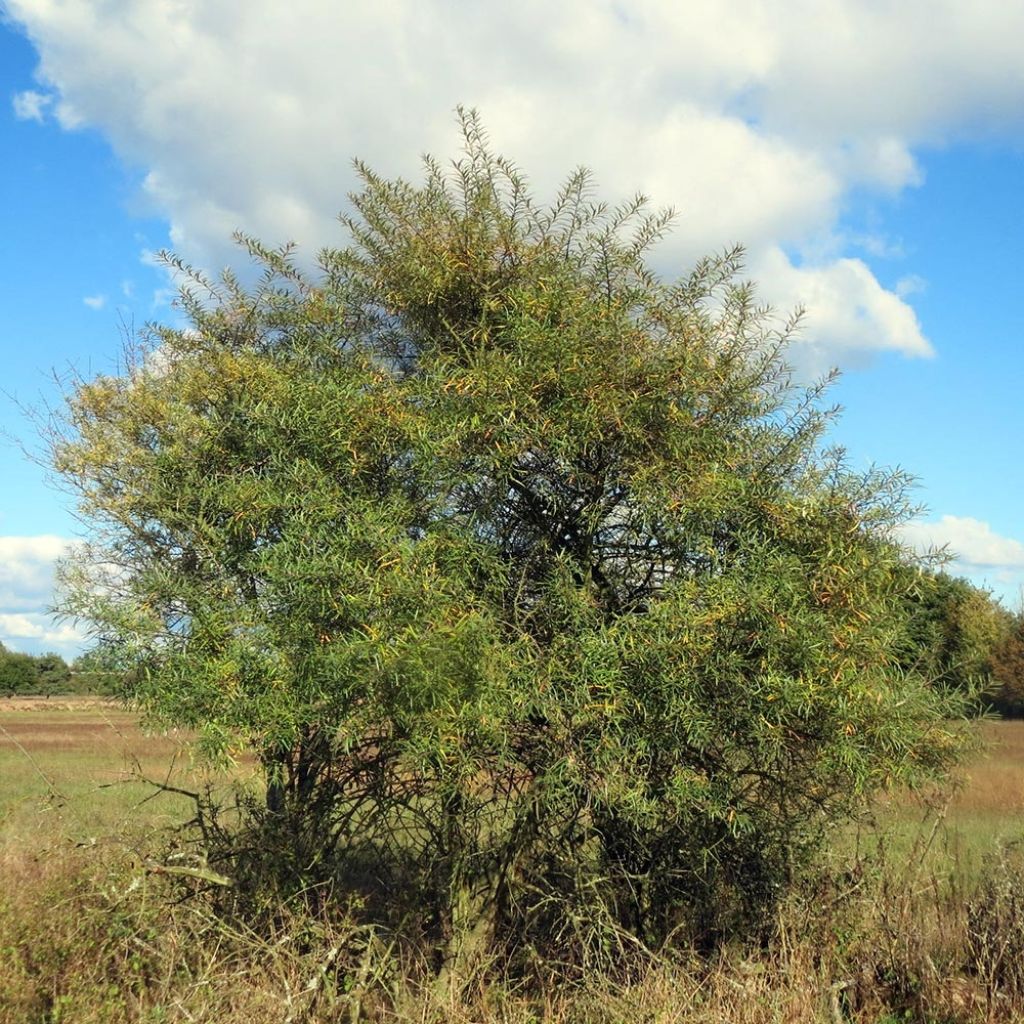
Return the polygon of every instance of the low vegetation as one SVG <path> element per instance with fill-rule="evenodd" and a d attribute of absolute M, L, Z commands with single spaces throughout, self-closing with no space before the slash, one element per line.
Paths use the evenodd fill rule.
<path fill-rule="evenodd" d="M 634 964 L 629 971 L 591 970 L 570 985 L 505 979 L 482 965 L 439 986 L 432 966 L 388 932 L 361 923 L 357 908 L 339 903 L 317 916 L 297 903 L 279 907 L 255 929 L 243 915 L 224 913 L 223 888 L 173 868 L 200 868 L 177 829 L 195 810 L 191 798 L 139 781 L 142 774 L 162 785 L 196 792 L 228 782 L 191 762 L 181 737 L 146 735 L 135 718 L 110 705 L 67 701 L 57 710 L 8 703 L 0 708 L 0 1016 L 2 1024 L 216 1021 L 220 1024 L 342 1021 L 623 1024 L 724 1021 L 751 1024 L 875 1024 L 913 1021 L 948 1024 L 1020 1020 L 1024 1012 L 1024 862 L 1020 821 L 1024 811 L 1024 722 L 985 723 L 985 751 L 970 764 L 960 790 L 941 804 L 906 795 L 894 799 L 850 832 L 778 909 L 772 943 L 732 941 L 709 956 L 684 946 Z M 258 784 L 243 767 L 243 785 Z"/>

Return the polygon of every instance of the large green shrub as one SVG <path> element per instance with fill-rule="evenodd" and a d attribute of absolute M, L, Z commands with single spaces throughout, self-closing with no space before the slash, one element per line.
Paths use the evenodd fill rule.
<path fill-rule="evenodd" d="M 944 572 L 926 571 L 917 574 L 908 597 L 907 642 L 902 661 L 906 666 L 924 674 L 940 685 L 980 694 L 992 681 L 993 659 L 1010 634 L 1014 617 L 986 591 L 976 587 L 963 578 L 954 577 Z"/>
<path fill-rule="evenodd" d="M 574 173 L 551 207 L 538 205 L 517 170 L 493 155 L 469 116 L 464 156 L 448 171 L 428 161 L 423 185 L 383 180 L 364 167 L 345 248 L 322 252 L 316 274 L 302 274 L 289 254 L 242 239 L 265 273 L 255 288 L 191 272 L 180 302 L 188 326 L 155 328 L 128 371 L 78 383 L 54 439 L 53 464 L 78 494 L 97 541 L 66 573 L 68 606 L 138 670 L 137 703 L 162 721 L 198 728 L 214 751 L 256 750 L 268 782 L 263 826 L 296 888 L 338 876 L 384 892 L 389 909 L 410 893 L 421 924 L 449 955 L 505 944 L 584 956 L 624 934 L 650 946 L 674 933 L 708 936 L 761 914 L 826 831 L 881 787 L 941 772 L 959 750 L 959 696 L 896 664 L 908 577 L 890 529 L 908 513 L 900 474 L 853 474 L 822 443 L 821 387 L 796 389 L 783 359 L 792 325 L 779 325 L 739 279 L 739 252 L 705 260 L 678 282 L 658 279 L 645 257 L 669 223 L 638 200 L 613 209 L 595 200 L 589 175 Z"/>
<path fill-rule="evenodd" d="M 992 686 L 991 697 L 995 709 L 1006 716 L 1024 718 L 1024 608 L 1010 616 L 1009 626 L 996 648 L 991 658 Z"/>
<path fill-rule="evenodd" d="M 0 643 L 0 696 L 50 696 L 69 692 L 71 685 L 71 673 L 65 661 L 60 655 L 51 652 L 36 656 L 9 651 Z"/>
<path fill-rule="evenodd" d="M 31 655 L 9 651 L 0 644 L 0 695 L 10 696 L 34 693 L 38 691 L 38 668 L 35 660 Z"/>

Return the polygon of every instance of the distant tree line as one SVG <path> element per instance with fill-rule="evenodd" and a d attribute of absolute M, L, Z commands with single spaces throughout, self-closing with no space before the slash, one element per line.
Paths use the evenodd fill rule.
<path fill-rule="evenodd" d="M 53 652 L 35 655 L 10 651 L 0 644 L 0 697 L 74 695 L 98 694 L 103 695 L 112 694 L 120 690 L 121 676 L 105 665 L 102 656 L 95 652 L 88 652 L 77 658 L 69 665 L 61 655 Z"/>
<path fill-rule="evenodd" d="M 1012 612 L 993 598 L 988 591 L 975 587 L 966 580 L 941 572 L 921 573 L 918 586 L 908 599 L 910 603 L 905 651 L 902 659 L 904 668 L 921 670 L 939 686 L 976 691 L 981 705 L 1008 717 L 1024 717 L 1024 607 Z"/>

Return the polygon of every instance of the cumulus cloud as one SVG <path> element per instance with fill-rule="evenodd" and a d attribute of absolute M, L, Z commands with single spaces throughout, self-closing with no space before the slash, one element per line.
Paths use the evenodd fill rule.
<path fill-rule="evenodd" d="M 810 326 L 798 340 L 798 348 L 805 364 L 820 371 L 837 361 L 848 366 L 880 350 L 895 350 L 909 356 L 926 357 L 933 355 L 933 348 L 924 336 L 914 311 L 898 295 L 883 288 L 863 261 L 851 258 L 841 258 L 824 264 L 795 266 L 780 249 L 772 247 L 760 259 L 754 269 L 766 292 L 783 305 L 805 306 L 810 314 Z"/>
<path fill-rule="evenodd" d="M 903 527 L 906 540 L 919 550 L 925 550 L 929 547 L 948 547 L 952 555 L 962 564 L 980 568 L 1010 568 L 1024 570 L 1024 542 L 996 534 L 988 523 L 969 517 L 944 515 L 936 522 L 915 521 Z"/>
<path fill-rule="evenodd" d="M 63 538 L 50 535 L 35 536 L 0 536 L 0 611 L 10 611 L 42 608 L 52 596 L 54 564 L 66 551 L 70 542 Z"/>
<path fill-rule="evenodd" d="M 934 549 L 946 548 L 952 558 L 951 571 L 968 577 L 979 585 L 988 587 L 1011 604 L 1015 604 L 1020 598 L 1024 584 L 1024 542 L 998 534 L 988 523 L 971 517 L 944 515 L 939 520 L 930 522 L 918 520 L 905 524 L 901 531 L 902 539 L 912 547 L 922 553 Z"/>
<path fill-rule="evenodd" d="M 96 311 L 100 310 L 105 306 L 107 299 L 106 295 L 100 294 L 90 296 L 86 296 L 82 299 L 84 304 L 91 309 Z"/>
<path fill-rule="evenodd" d="M 33 90 L 28 90 L 16 93 L 12 99 L 12 107 L 16 118 L 20 120 L 30 120 L 40 123 L 44 122 L 46 109 L 52 101 L 52 97 Z"/>
<path fill-rule="evenodd" d="M 55 650 L 69 656 L 78 653 L 83 643 L 83 635 L 73 625 L 57 622 L 46 610 L 53 599 L 55 562 L 66 553 L 71 543 L 68 539 L 50 535 L 33 536 L 0 536 L 0 642 L 11 649 L 32 651 Z"/>
<path fill-rule="evenodd" d="M 80 649 L 85 638 L 83 634 L 71 624 L 63 623 L 55 623 L 51 616 L 39 613 L 20 613 L 14 614 L 0 613 L 0 637 L 8 648 L 15 649 L 31 649 L 37 652 L 44 650 L 55 650 L 59 653 L 65 653 L 69 647 L 76 651 Z"/>
<path fill-rule="evenodd" d="M 87 123 L 101 130 L 126 160 L 147 170 L 143 190 L 169 220 L 172 243 L 194 262 L 213 267 L 238 259 L 224 241 L 240 226 L 273 243 L 293 238 L 310 251 L 341 238 L 333 218 L 355 180 L 350 161 L 357 154 L 386 174 L 415 174 L 417 153 L 451 154 L 455 145 L 451 111 L 458 102 L 480 107 L 497 147 L 521 162 L 543 194 L 579 162 L 594 168 L 603 195 L 626 197 L 638 188 L 680 211 L 679 230 L 659 256 L 667 272 L 680 271 L 693 256 L 743 241 L 771 299 L 808 308 L 808 359 L 828 362 L 857 360 L 883 349 L 921 357 L 931 351 L 904 293 L 884 289 L 864 262 L 851 258 L 838 227 L 844 197 L 854 188 L 894 193 L 922 182 L 914 150 L 978 132 L 1018 137 L 1024 125 L 1024 68 L 1017 41 L 1024 36 L 1024 7 L 993 0 L 965 5 L 957 0 L 720 0 L 694 5 L 665 0 L 566 0 L 562 3 L 428 0 L 415 3 L 337 4 L 321 0 L 251 0 L 242 19 L 231 0 L 129 1 L 113 5 L 96 0 L 8 0 L 7 10 L 23 26 L 41 53 L 40 80 L 56 94 L 54 114 L 65 128 Z"/>

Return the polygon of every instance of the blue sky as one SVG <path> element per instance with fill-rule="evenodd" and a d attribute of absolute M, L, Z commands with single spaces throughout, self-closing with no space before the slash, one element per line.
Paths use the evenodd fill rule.
<path fill-rule="evenodd" d="M 459 102 L 479 106 L 497 146 L 519 161 L 543 194 L 579 162 L 593 168 L 605 196 L 627 196 L 638 188 L 679 210 L 678 230 L 657 256 L 667 274 L 736 241 L 748 245 L 748 265 L 765 298 L 782 308 L 805 304 L 808 320 L 793 356 L 808 376 L 836 363 L 845 373 L 833 396 L 846 408 L 833 433 L 856 465 L 897 464 L 918 475 L 925 514 L 906 531 L 909 543 L 948 543 L 960 558 L 953 567 L 1016 606 L 1024 579 L 1023 459 L 1024 307 L 1024 76 L 1016 42 L 1024 36 L 1024 8 L 995 3 L 742 0 L 694 5 L 642 0 L 623 6 L 601 0 L 461 5 L 452 0 L 370 6 L 299 0 L 289 7 L 252 0 L 243 19 L 229 1 L 0 0 L 0 166 L 3 392 L 33 407 L 60 397 L 52 378 L 74 367 L 86 375 L 116 366 L 123 323 L 170 318 L 168 279 L 149 254 L 169 244 L 197 264 L 216 268 L 235 260 L 229 232 L 242 226 L 272 243 L 295 238 L 307 252 L 342 239 L 333 216 L 344 204 L 357 154 L 387 173 L 415 174 L 419 153 L 452 154 L 457 144 L 451 110 Z M 76 651 L 81 641 L 73 626 L 49 618 L 53 561 L 79 529 L 66 499 L 12 443 L 0 447 L 0 642 L 14 649 Z M 32 445 L 35 430 L 12 398 L 0 398 L 0 429 Z"/>

